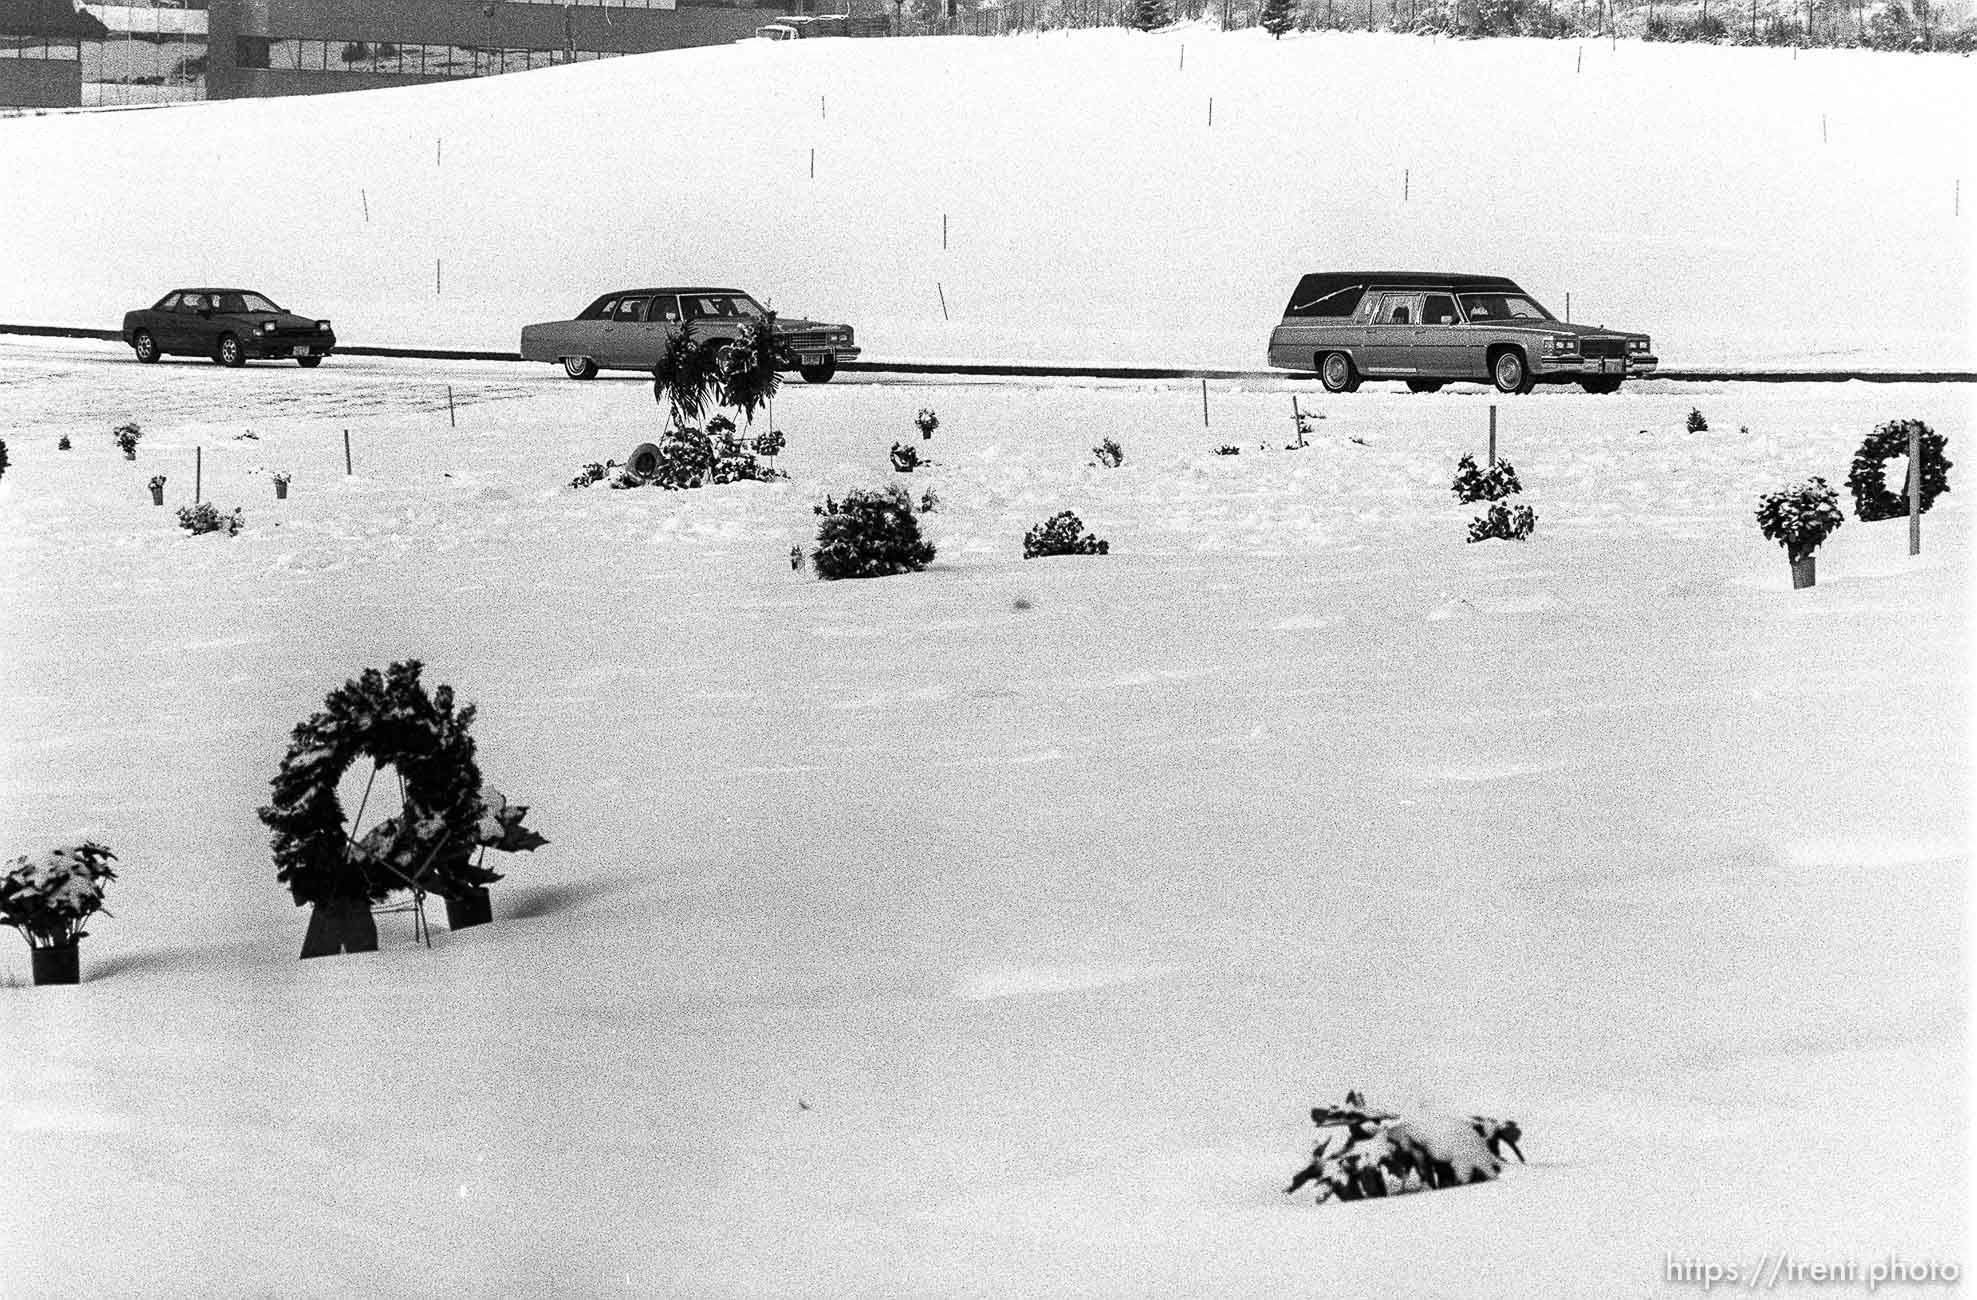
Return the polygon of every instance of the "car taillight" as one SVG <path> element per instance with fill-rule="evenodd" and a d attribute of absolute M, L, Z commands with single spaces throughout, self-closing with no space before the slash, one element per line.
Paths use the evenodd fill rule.
<path fill-rule="evenodd" d="M 1646 353 L 1649 349 L 1649 339 L 1636 339 L 1634 340 L 1629 340 L 1628 346 L 1630 351 Z"/>
<path fill-rule="evenodd" d="M 331 328 L 331 322 L 327 320 L 318 320 L 316 323 L 316 328 L 318 332 L 328 332 Z"/>

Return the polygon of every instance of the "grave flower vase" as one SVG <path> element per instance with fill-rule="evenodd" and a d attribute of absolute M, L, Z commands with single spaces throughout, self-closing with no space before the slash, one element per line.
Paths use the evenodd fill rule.
<path fill-rule="evenodd" d="M 482 887 L 467 892 L 457 897 L 447 897 L 445 901 L 449 929 L 456 931 L 474 926 L 490 923 L 492 919 L 491 898 L 488 888 Z"/>
<path fill-rule="evenodd" d="M 32 980 L 35 985 L 73 985 L 79 983 L 79 945 L 75 941 L 67 944 L 49 947 L 35 946 L 31 949 Z"/>
<path fill-rule="evenodd" d="M 303 959 L 352 952 L 372 952 L 378 949 L 377 929 L 368 902 L 360 900 L 330 900 L 314 904 L 301 953 Z"/>

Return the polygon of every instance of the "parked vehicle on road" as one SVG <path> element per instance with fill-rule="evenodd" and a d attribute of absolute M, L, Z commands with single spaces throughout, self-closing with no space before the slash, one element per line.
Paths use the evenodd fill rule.
<path fill-rule="evenodd" d="M 1590 393 L 1614 393 L 1625 378 L 1649 375 L 1657 366 L 1648 335 L 1560 321 L 1514 282 L 1504 277 L 1410 272 L 1319 272 L 1302 276 L 1268 345 L 1270 366 L 1317 373 L 1328 391 L 1352 392 L 1366 379 L 1398 379 L 1415 392 L 1432 392 L 1453 381 L 1484 381 L 1507 393 L 1527 392 L 1537 383 L 1577 382 Z"/>
<path fill-rule="evenodd" d="M 196 288 L 171 291 L 149 308 L 126 312 L 120 334 L 141 363 L 154 363 L 163 355 L 205 356 L 231 367 L 243 366 L 248 359 L 295 359 L 302 367 L 315 367 L 336 348 L 336 340 L 330 321 L 301 316 L 279 306 L 264 295 L 245 289 Z"/>
<path fill-rule="evenodd" d="M 651 370 L 657 364 L 669 334 L 690 323 L 697 339 L 718 344 L 736 339 L 745 323 L 766 321 L 771 324 L 781 370 L 795 370 L 810 383 L 829 382 L 841 362 L 855 360 L 859 353 L 851 326 L 776 316 L 740 289 L 704 287 L 667 287 L 623 290 L 604 294 L 571 320 L 531 324 L 522 329 L 520 351 L 523 359 L 560 364 L 571 379 L 592 379 L 600 369 Z"/>

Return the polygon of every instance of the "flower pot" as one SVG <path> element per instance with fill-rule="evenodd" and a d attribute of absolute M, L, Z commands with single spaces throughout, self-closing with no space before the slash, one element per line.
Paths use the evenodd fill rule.
<path fill-rule="evenodd" d="M 490 923 L 492 919 L 491 898 L 487 888 L 483 887 L 471 891 L 457 898 L 451 897 L 445 898 L 448 928 L 455 931 L 478 925 Z"/>
<path fill-rule="evenodd" d="M 288 482 L 277 480 L 274 483 L 276 499 L 281 500 L 285 500 L 288 495 Z"/>
<path fill-rule="evenodd" d="M 79 948 L 77 943 L 72 943 L 51 947 L 35 946 L 31 948 L 32 981 L 36 985 L 73 985 L 79 983 Z"/>
<path fill-rule="evenodd" d="M 376 952 L 378 945 L 376 926 L 368 903 L 363 900 L 335 900 L 314 904 L 300 957 L 304 959 L 350 952 Z"/>
<path fill-rule="evenodd" d="M 151 488 L 151 495 L 155 506 L 162 506 L 164 503 L 164 492 L 162 487 Z"/>
<path fill-rule="evenodd" d="M 1808 555 L 1801 558 L 1795 558 L 1790 561 L 1792 584 L 1795 590 L 1813 587 L 1817 581 L 1815 572 L 1816 556 Z"/>

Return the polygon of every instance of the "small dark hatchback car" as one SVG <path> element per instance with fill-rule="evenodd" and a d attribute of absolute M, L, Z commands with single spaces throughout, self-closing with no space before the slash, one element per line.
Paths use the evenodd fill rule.
<path fill-rule="evenodd" d="M 210 357 L 225 366 L 238 367 L 250 359 L 295 359 L 302 367 L 315 367 L 337 344 L 330 322 L 293 314 L 259 293 L 243 289 L 197 288 L 171 291 L 150 308 L 125 313 L 121 334 L 140 362 L 153 363 L 166 354 Z"/>
<path fill-rule="evenodd" d="M 1411 272 L 1322 272 L 1303 275 L 1268 345 L 1268 363 L 1274 367 L 1317 373 L 1329 392 L 1352 392 L 1363 379 L 1398 379 L 1415 392 L 1431 392 L 1452 381 L 1488 382 L 1503 392 L 1527 392 L 1534 384 L 1575 382 L 1593 394 L 1615 392 L 1625 378 L 1646 376 L 1658 366 L 1647 335 L 1560 321 L 1511 280 L 1502 277 Z"/>

